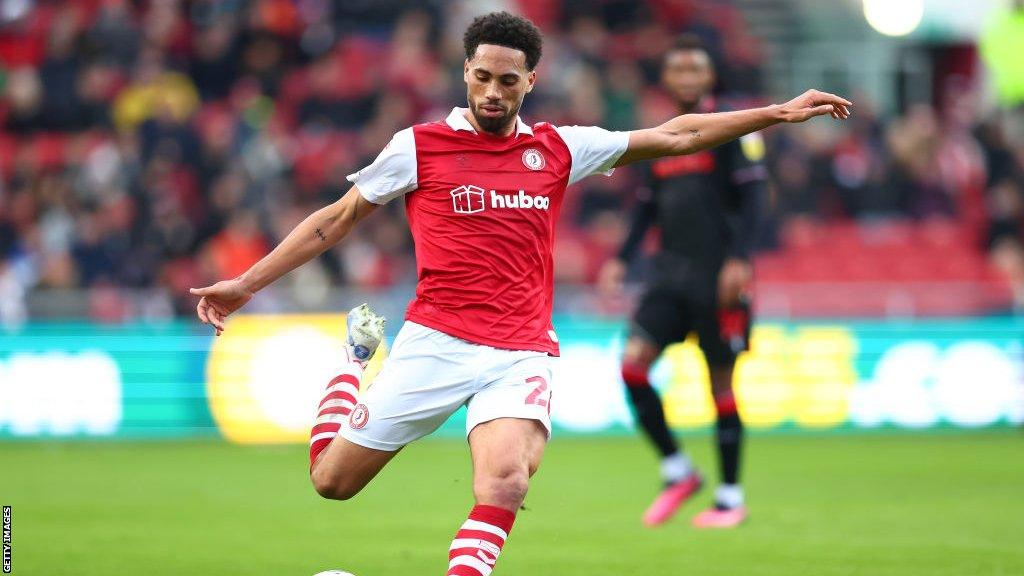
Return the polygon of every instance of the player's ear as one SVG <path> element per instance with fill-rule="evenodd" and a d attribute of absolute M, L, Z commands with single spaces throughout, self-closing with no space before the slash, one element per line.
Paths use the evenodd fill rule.
<path fill-rule="evenodd" d="M 537 75 L 535 69 L 534 71 L 530 71 L 527 77 L 527 86 L 526 93 L 530 93 L 532 90 L 536 81 L 536 77 Z"/>
<path fill-rule="evenodd" d="M 468 83 L 469 81 L 469 73 L 470 65 L 469 60 L 468 58 L 464 60 L 464 81 Z"/>

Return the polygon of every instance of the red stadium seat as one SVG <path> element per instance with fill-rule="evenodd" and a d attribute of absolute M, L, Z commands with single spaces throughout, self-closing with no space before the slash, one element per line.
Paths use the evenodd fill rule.
<path fill-rule="evenodd" d="M 908 221 L 824 224 L 808 220 L 798 220 L 785 226 L 782 232 L 783 250 L 760 256 L 756 264 L 755 302 L 768 314 L 801 316 L 870 315 L 943 315 L 977 313 L 997 309 L 1009 300 L 1008 286 L 1001 274 L 990 266 L 963 225 L 947 220 L 933 220 L 918 224 Z"/>

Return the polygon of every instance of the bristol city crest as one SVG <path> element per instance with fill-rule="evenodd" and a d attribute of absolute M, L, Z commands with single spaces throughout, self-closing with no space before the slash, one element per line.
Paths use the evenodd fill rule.
<path fill-rule="evenodd" d="M 350 415 L 349 424 L 351 428 L 357 430 L 365 427 L 369 419 L 369 411 L 365 404 L 360 403 L 354 407 Z"/>
<path fill-rule="evenodd" d="M 523 152 L 522 160 L 525 166 L 530 169 L 535 171 L 543 169 L 546 164 L 545 158 L 539 150 L 531 148 Z"/>

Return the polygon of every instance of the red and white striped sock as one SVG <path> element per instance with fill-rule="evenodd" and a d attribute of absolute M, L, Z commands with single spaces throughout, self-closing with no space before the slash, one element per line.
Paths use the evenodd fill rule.
<path fill-rule="evenodd" d="M 330 380 L 318 408 L 318 415 L 310 433 L 310 468 L 315 463 L 319 455 L 339 433 L 341 426 L 349 416 L 357 401 L 361 378 L 363 373 L 363 367 L 357 362 L 352 361 L 345 364 L 338 375 Z"/>
<path fill-rule="evenodd" d="M 486 505 L 475 505 L 467 520 L 457 533 L 450 548 L 449 557 L 450 563 L 446 576 L 489 576 L 496 562 L 515 520 L 515 512 L 498 507 Z"/>

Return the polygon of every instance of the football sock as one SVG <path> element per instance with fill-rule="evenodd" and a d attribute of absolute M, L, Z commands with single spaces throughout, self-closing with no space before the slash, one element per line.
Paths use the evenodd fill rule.
<path fill-rule="evenodd" d="M 626 384 L 627 392 L 638 422 L 648 438 L 655 446 L 663 458 L 679 452 L 679 448 L 670 431 L 667 424 L 662 403 L 657 391 L 651 386 L 647 376 L 647 366 L 640 366 L 624 364 L 622 370 L 623 379 Z"/>
<path fill-rule="evenodd" d="M 331 379 L 328 384 L 318 408 L 318 414 L 310 433 L 310 468 L 315 463 L 319 455 L 339 433 L 341 426 L 349 416 L 357 401 L 360 383 L 363 372 L 362 364 L 354 361 L 349 361 L 338 371 L 338 375 Z"/>
<path fill-rule="evenodd" d="M 498 507 L 478 504 L 471 511 L 468 518 L 456 534 L 449 551 L 449 566 L 446 576 L 489 576 L 495 565 L 498 557 L 515 520 L 515 512 Z"/>
<path fill-rule="evenodd" d="M 717 394 L 714 399 L 717 415 L 716 433 L 719 457 L 721 480 L 724 485 L 736 485 L 738 480 L 740 452 L 743 436 L 743 425 L 737 409 L 734 393 L 730 390 Z"/>
<path fill-rule="evenodd" d="M 716 489 L 715 496 L 715 504 L 718 509 L 733 509 L 744 505 L 744 496 L 742 488 L 738 485 L 734 484 L 722 484 Z"/>
<path fill-rule="evenodd" d="M 693 471 L 693 467 L 691 462 L 687 455 L 680 452 L 678 452 L 662 459 L 660 467 L 662 475 L 665 481 L 670 484 L 678 482 L 690 475 Z"/>

